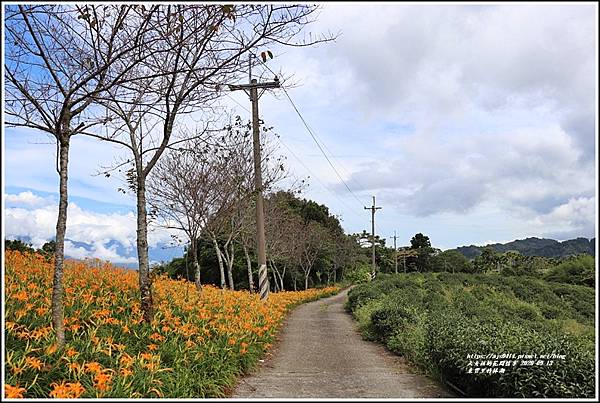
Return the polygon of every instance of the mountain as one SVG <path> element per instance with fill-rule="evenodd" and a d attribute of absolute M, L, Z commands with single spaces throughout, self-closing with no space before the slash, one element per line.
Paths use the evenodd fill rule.
<path fill-rule="evenodd" d="M 583 253 L 595 256 L 595 239 L 579 238 L 560 242 L 555 240 L 542 238 L 531 237 L 521 240 L 517 240 L 503 244 L 498 243 L 481 246 L 472 245 L 459 247 L 454 249 L 471 259 L 479 255 L 484 247 L 490 247 L 499 253 L 503 253 L 511 250 L 517 251 L 526 256 L 538 256 L 559 258 Z"/>

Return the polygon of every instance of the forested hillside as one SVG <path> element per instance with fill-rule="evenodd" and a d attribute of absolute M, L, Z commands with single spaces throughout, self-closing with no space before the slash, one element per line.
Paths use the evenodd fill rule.
<path fill-rule="evenodd" d="M 560 242 L 552 239 L 531 237 L 521 240 L 517 240 L 504 244 L 499 243 L 482 246 L 478 246 L 472 245 L 459 247 L 455 249 L 468 258 L 472 259 L 480 255 L 484 247 L 489 247 L 500 253 L 504 253 L 510 251 L 517 251 L 526 256 L 537 256 L 559 258 L 584 253 L 595 257 L 595 238 L 590 239 L 584 238 L 578 238 Z"/>

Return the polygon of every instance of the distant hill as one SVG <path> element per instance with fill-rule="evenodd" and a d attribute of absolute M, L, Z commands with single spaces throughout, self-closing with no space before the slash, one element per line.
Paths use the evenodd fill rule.
<path fill-rule="evenodd" d="M 504 244 L 499 243 L 482 246 L 478 246 L 472 245 L 459 247 L 455 249 L 471 260 L 481 254 L 481 250 L 485 247 L 490 247 L 499 253 L 503 253 L 512 250 L 517 251 L 526 256 L 535 256 L 552 257 L 557 258 L 584 253 L 595 257 L 595 238 L 590 239 L 584 238 L 578 238 L 561 242 L 554 240 L 541 238 L 531 237 L 521 240 L 517 240 Z"/>

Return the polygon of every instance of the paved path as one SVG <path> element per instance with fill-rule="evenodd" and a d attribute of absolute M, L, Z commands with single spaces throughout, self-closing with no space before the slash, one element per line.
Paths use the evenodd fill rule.
<path fill-rule="evenodd" d="M 383 346 L 362 340 L 355 322 L 343 307 L 348 294 L 346 290 L 337 295 L 302 305 L 294 309 L 288 317 L 270 357 L 260 364 L 254 373 L 240 380 L 231 397 L 236 398 L 415 398 L 455 397 L 452 393 L 438 383 L 424 376 L 413 374 L 403 359 L 389 352 Z"/>

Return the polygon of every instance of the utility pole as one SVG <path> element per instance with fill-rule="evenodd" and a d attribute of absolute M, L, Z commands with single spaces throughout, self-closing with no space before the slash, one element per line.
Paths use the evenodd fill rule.
<path fill-rule="evenodd" d="M 280 87 L 279 79 L 276 76 L 273 82 L 258 83 L 256 79 L 251 79 L 250 84 L 233 85 L 229 85 L 230 91 L 243 90 L 249 95 L 252 106 L 253 148 L 253 153 L 255 177 L 256 203 L 257 243 L 259 271 L 259 286 L 260 298 L 265 301 L 268 297 L 269 289 L 269 285 L 266 262 L 266 255 L 263 202 L 262 187 L 262 175 L 260 149 L 258 101 L 266 89 Z M 263 89 L 259 95 L 257 89 Z M 248 77 L 251 78 L 251 72 Z"/>
<path fill-rule="evenodd" d="M 394 231 L 394 237 L 393 235 L 394 243 L 394 251 L 395 271 L 396 275 L 398 273 L 398 269 L 397 254 L 396 240 L 397 236 L 396 235 L 396 231 Z"/>
<path fill-rule="evenodd" d="M 372 207 L 364 207 L 364 209 L 369 210 L 371 210 L 371 215 L 372 215 L 371 219 L 372 225 L 372 268 L 371 279 L 373 280 L 375 277 L 376 273 L 375 250 L 375 214 L 376 210 L 381 209 L 381 207 L 376 207 L 375 200 L 375 196 L 373 196 L 373 203 Z"/>

